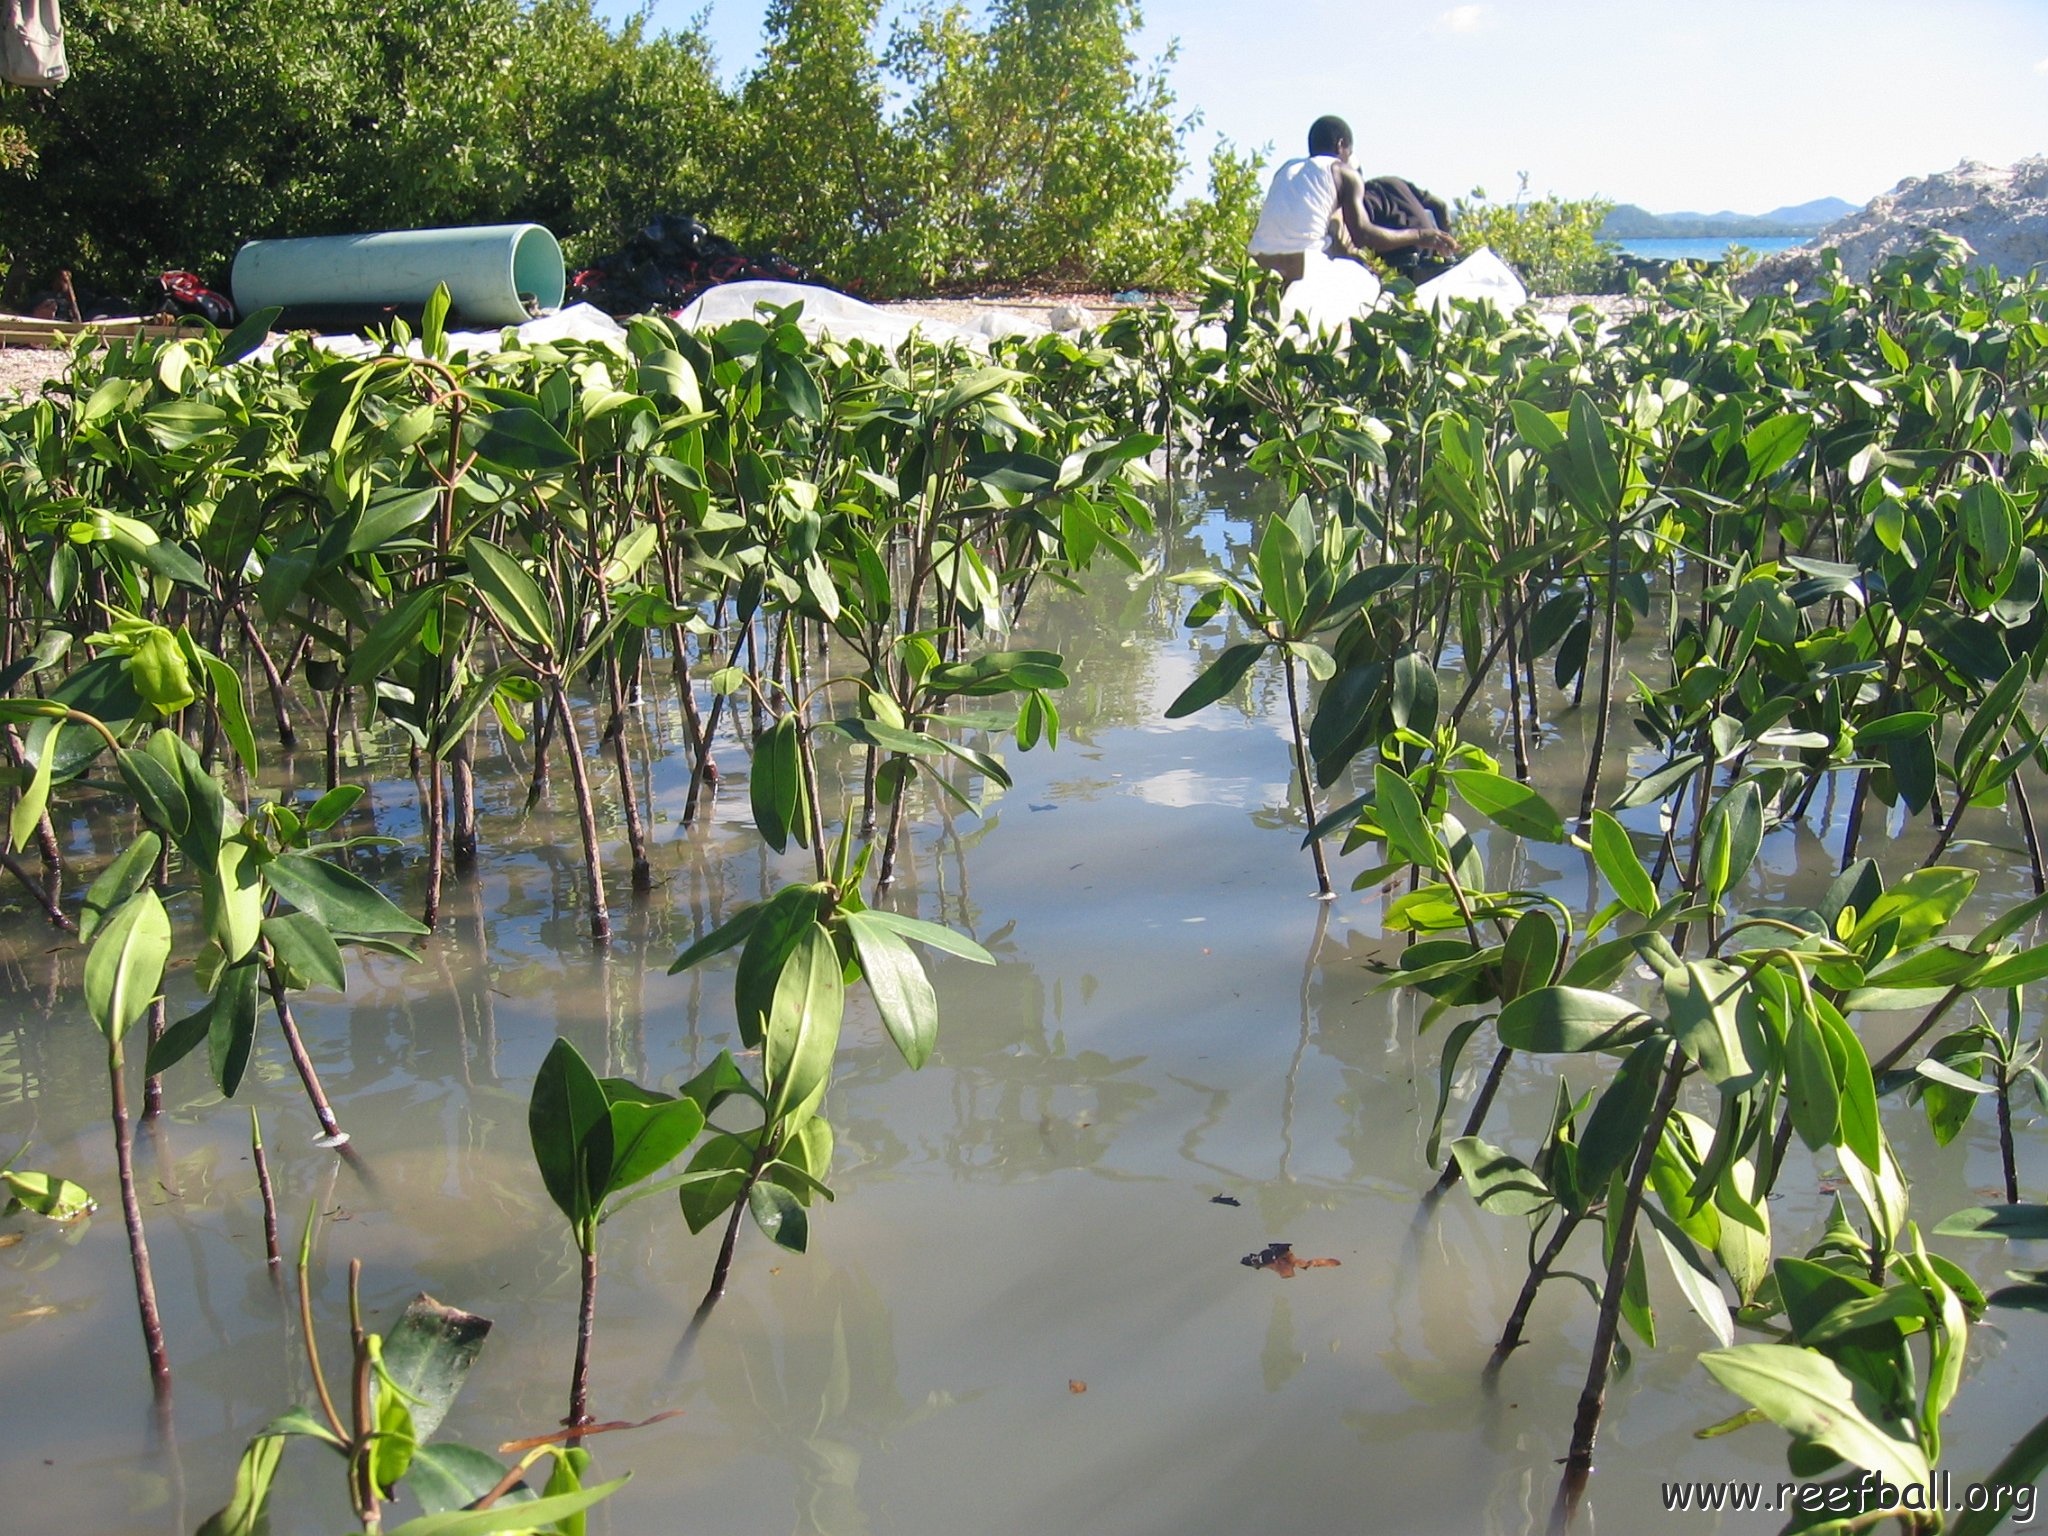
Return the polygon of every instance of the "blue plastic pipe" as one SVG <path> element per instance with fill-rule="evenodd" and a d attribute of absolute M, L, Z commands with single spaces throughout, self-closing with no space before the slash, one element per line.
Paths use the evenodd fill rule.
<path fill-rule="evenodd" d="M 490 324 L 517 324 L 531 317 L 528 301 L 542 310 L 560 308 L 565 292 L 565 266 L 558 242 L 546 228 L 530 223 L 257 241 L 244 245 L 234 260 L 231 282 L 236 307 L 244 314 L 270 306 L 425 303 L 437 284 L 446 283 L 455 313 L 466 320 Z"/>

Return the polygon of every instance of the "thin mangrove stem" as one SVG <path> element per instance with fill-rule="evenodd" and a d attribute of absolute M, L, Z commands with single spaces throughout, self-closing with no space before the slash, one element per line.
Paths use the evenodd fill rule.
<path fill-rule="evenodd" d="M 77 934 L 77 924 L 59 905 L 48 889 L 45 881 L 37 879 L 11 852 L 0 850 L 0 867 L 4 867 L 32 898 L 52 925 L 67 933 Z"/>
<path fill-rule="evenodd" d="M 281 1265 L 281 1254 L 275 1198 L 257 1112 L 253 1106 L 250 1110 L 252 1159 L 257 1177 L 263 1215 L 267 1264 L 275 1273 Z"/>
<path fill-rule="evenodd" d="M 160 1411 L 168 1408 L 172 1385 L 171 1373 L 133 1170 L 133 1144 L 126 1093 L 124 1057 L 118 1040 L 109 1040 L 107 1059 L 110 1089 L 111 1114 L 123 1215 L 154 1398 Z"/>
<path fill-rule="evenodd" d="M 1566 1211 L 1560 1218 L 1543 1250 L 1531 1267 L 1495 1348 L 1488 1370 L 1497 1370 L 1499 1363 L 1523 1343 L 1523 1331 L 1541 1285 L 1548 1279 L 1552 1268 L 1585 1214 Z"/>
<path fill-rule="evenodd" d="M 1665 1126 L 1675 1106 L 1686 1068 L 1683 1055 L 1673 1050 L 1669 1054 L 1658 1096 L 1635 1152 L 1615 1226 L 1615 1237 L 1605 1272 L 1594 1342 L 1579 1403 L 1552 1529 L 1567 1526 L 1592 1470 L 1594 1449 L 1620 1324 L 1621 1303 L 1635 1247 L 1635 1230 L 1640 1214 L 1644 1187 Z"/>
<path fill-rule="evenodd" d="M 591 1422 L 588 1386 L 590 1353 L 594 1329 L 598 1266 L 595 1224 L 582 1235 L 579 1321 L 568 1414 L 563 1423 L 573 1431 Z M 579 1434 L 566 1442 L 572 1447 L 582 1443 Z"/>
<path fill-rule="evenodd" d="M 1328 900 L 1334 895 L 1321 839 L 1315 831 L 1319 819 L 1313 791 L 1313 781 L 1306 742 L 1302 726 L 1295 658 L 1291 651 L 1283 651 L 1283 662 L 1290 726 L 1303 807 L 1318 884 L 1320 899 Z"/>
<path fill-rule="evenodd" d="M 698 1316 L 704 1315 L 724 1294 L 732 1266 L 741 1220 L 748 1207 L 751 1191 L 774 1154 L 776 1140 L 772 1127 L 763 1126 L 761 1139 L 744 1182 L 733 1204 L 709 1286 L 698 1308 Z"/>
<path fill-rule="evenodd" d="M 600 844 L 587 772 L 570 704 L 557 677 L 552 690 L 551 718 L 560 720 L 563 751 L 569 763 L 590 891 L 589 900 L 590 930 L 594 941 L 602 945 L 609 940 L 611 927 L 603 881 Z"/>
<path fill-rule="evenodd" d="M 289 1054 L 322 1129 L 323 1137 L 329 1145 L 340 1146 L 348 1140 L 347 1134 L 342 1130 L 321 1085 L 317 1073 L 297 1027 L 274 954 L 266 946 L 262 961 L 277 1020 L 286 1040 Z"/>

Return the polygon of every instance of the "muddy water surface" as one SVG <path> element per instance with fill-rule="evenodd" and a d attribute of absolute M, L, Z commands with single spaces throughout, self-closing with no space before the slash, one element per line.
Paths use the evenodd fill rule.
<path fill-rule="evenodd" d="M 792 1256 L 745 1232 L 730 1292 L 692 1343 L 685 1330 L 716 1253 L 664 1197 L 638 1203 L 604 1228 L 593 1400 L 600 1418 L 680 1417 L 592 1442 L 602 1470 L 634 1478 L 591 1522 L 611 1533 L 956 1533 L 1521 1532 L 1546 1517 L 1580 1382 L 1592 1310 L 1568 1281 L 1545 1292 L 1526 1345 L 1489 1390 L 1480 1372 L 1523 1274 L 1524 1231 L 1455 1195 L 1428 1212 L 1423 1149 L 1438 1048 L 1368 967 L 1397 953 L 1373 891 L 1319 905 L 1289 795 L 1279 679 L 1260 673 L 1240 701 L 1170 724 L 1162 710 L 1223 641 L 1178 628 L 1179 589 L 1102 568 L 1085 597 L 1049 597 L 1024 638 L 1064 650 L 1074 675 L 1059 750 L 1008 754 L 1017 782 L 978 819 L 925 808 L 895 904 L 970 931 L 999 957 L 994 970 L 940 960 L 941 1043 L 925 1071 L 909 1071 L 858 1000 L 827 1110 L 838 1131 L 834 1204 L 814 1212 L 812 1252 Z M 533 1071 L 558 1032 L 606 1069 L 672 1087 L 732 1040 L 729 960 L 668 977 L 683 942 L 809 865 L 765 853 L 746 812 L 743 749 L 725 745 L 726 783 L 706 826 L 681 830 L 682 756 L 653 764 L 660 888 L 641 904 L 615 890 L 618 943 L 602 958 L 584 943 L 576 833 L 564 796 L 519 824 L 523 779 L 496 742 L 482 769 L 486 857 L 418 965 L 364 956 L 345 996 L 314 996 L 299 1016 L 368 1178 L 310 1145 L 312 1119 L 271 1030 L 236 1105 L 221 1105 L 196 1056 L 168 1076 L 166 1115 L 138 1138 L 145 1213 L 176 1378 L 174 1435 L 153 1430 L 114 1180 L 100 1045 L 77 1000 L 79 952 L 17 912 L 6 919 L 0 989 L 0 1147 L 88 1184 L 103 1210 L 70 1230 L 10 1217 L 0 1233 L 0 1530 L 185 1533 L 224 1501 L 246 1438 L 310 1389 L 265 1262 L 244 1103 L 262 1112 L 288 1230 L 316 1208 L 317 1304 L 332 1372 L 341 1368 L 346 1260 L 361 1258 L 369 1313 L 388 1320 L 418 1290 L 493 1318 L 496 1329 L 445 1434 L 483 1446 L 552 1429 L 564 1409 L 577 1301 L 574 1251 L 531 1166 L 524 1112 Z M 1643 1351 L 1613 1390 L 1591 1505 L 1596 1530 L 1771 1531 L 1778 1519 L 1663 1514 L 1665 1479 L 1779 1480 L 1784 1439 L 1768 1428 L 1703 1442 L 1693 1434 L 1736 1406 L 1692 1362 L 1709 1338 L 1653 1260 L 1663 1350 Z M 1988 1466 L 2045 1405 L 2019 1360 L 2041 1341 L 2030 1318 L 1993 1314 L 1949 1436 L 1959 1477 Z M 1923 1223 L 1988 1194 L 1997 1174 L 1988 1116 L 1945 1153 L 1902 1111 L 1891 1116 Z M 303 1444 L 288 1454 L 274 1528 L 329 1532 L 347 1525 L 337 1462 Z M 1182 493 L 1225 508 L 1147 552 L 1167 572 L 1219 556 L 1248 537 L 1236 487 Z M 1544 884 L 1581 909 L 1603 897 L 1576 853 L 1493 847 L 1497 883 Z M 1811 831 L 1767 840 L 1755 898 L 1824 881 L 1832 857 Z M 1772 1214 L 1797 1252 L 1825 1214 L 1827 1170 L 1795 1158 Z M 370 743 L 377 788 L 359 828 L 413 834 L 416 796 L 402 760 Z M 1567 804 L 1583 769 L 1581 719 L 1548 709 L 1539 780 Z M 1536 1135 L 1556 1082 L 1535 1068 L 1510 1078 L 1494 1139 Z M 1283 1278 L 1238 1262 L 1274 1240 L 1339 1263 Z M 1987 908 L 2021 894 L 2024 875 L 2003 852 L 1978 850 Z M 409 901 L 419 873 L 409 852 L 370 860 L 365 869 Z M 81 868 L 110 852 L 122 828 L 76 824 L 68 834 Z M 654 745 L 679 739 L 672 698 L 649 698 L 642 722 Z M 278 761 L 276 789 L 317 784 L 318 755 Z M 2005 1256 L 1949 1245 L 1989 1279 Z M 2040 1189 L 2041 1160 L 2024 1144 L 2022 1185 Z M 1336 860 L 1341 887 L 1371 854 Z"/>

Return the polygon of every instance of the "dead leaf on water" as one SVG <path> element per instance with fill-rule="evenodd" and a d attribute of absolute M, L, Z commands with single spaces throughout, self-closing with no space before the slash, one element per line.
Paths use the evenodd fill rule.
<path fill-rule="evenodd" d="M 44 1305 L 14 1312 L 11 1316 L 15 1320 L 32 1320 L 50 1316 L 57 1315 L 60 1309 L 53 1305 Z"/>
<path fill-rule="evenodd" d="M 1068 1383 L 1068 1389 L 1071 1394 L 1082 1394 L 1088 1390 L 1086 1382 L 1076 1379 L 1070 1379 Z"/>
<path fill-rule="evenodd" d="M 25 1240 L 25 1234 L 20 1232 L 0 1234 L 0 1249 L 8 1248 L 16 1245 Z"/>
<path fill-rule="evenodd" d="M 684 1410 L 668 1410 L 639 1421 L 614 1421 L 586 1424 L 578 1428 L 565 1428 L 546 1434 L 502 1443 L 497 1447 L 499 1455 L 520 1455 L 536 1448 L 574 1438 L 617 1431 L 638 1429 L 679 1416 Z"/>
<path fill-rule="evenodd" d="M 1269 1270 L 1282 1279 L 1292 1278 L 1298 1270 L 1325 1267 L 1339 1267 L 1340 1261 L 1333 1258 L 1301 1258 L 1295 1255 L 1290 1243 L 1270 1243 L 1261 1251 L 1246 1255 L 1240 1262 L 1247 1267 Z"/>

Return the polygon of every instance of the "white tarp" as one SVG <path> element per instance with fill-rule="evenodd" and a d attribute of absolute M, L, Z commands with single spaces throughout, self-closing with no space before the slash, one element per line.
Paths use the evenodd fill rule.
<path fill-rule="evenodd" d="M 579 303 L 512 327 L 484 331 L 470 330 L 448 332 L 446 340 L 451 355 L 485 356 L 506 350 L 508 333 L 517 337 L 517 344 L 534 345 L 564 341 L 579 341 L 606 345 L 623 355 L 627 353 L 625 327 L 606 313 L 590 305 Z M 311 338 L 316 348 L 345 358 L 382 354 L 384 344 L 359 335 L 325 335 Z M 275 336 L 252 352 L 251 356 L 262 361 L 292 338 L 288 336 Z M 422 356 L 421 344 L 415 338 L 406 349 L 411 356 Z"/>
<path fill-rule="evenodd" d="M 1417 287 L 1415 293 L 1416 303 L 1439 313 L 1451 300 L 1461 298 L 1492 305 L 1504 313 L 1511 313 L 1529 301 L 1526 288 L 1506 263 L 1487 247 L 1481 247 L 1449 270 Z"/>
<path fill-rule="evenodd" d="M 1384 291 L 1378 278 L 1364 263 L 1344 258 L 1333 259 L 1314 252 L 1306 253 L 1304 277 L 1288 285 L 1279 303 L 1282 320 L 1293 320 L 1311 334 L 1342 334 L 1352 319 L 1364 316 L 1379 307 Z"/>
<path fill-rule="evenodd" d="M 1281 299 L 1281 314 L 1311 333 L 1342 336 L 1350 320 L 1371 313 L 1385 301 L 1385 291 L 1375 274 L 1359 261 L 1311 255 L 1303 277 L 1288 286 Z M 1515 274 L 1491 249 L 1483 246 L 1445 272 L 1415 288 L 1416 304 L 1439 314 L 1452 299 L 1466 299 L 1512 312 L 1528 301 L 1527 291 Z"/>
<path fill-rule="evenodd" d="M 990 336 L 982 327 L 971 328 L 932 318 L 885 310 L 830 290 L 809 285 L 769 281 L 744 281 L 718 285 L 708 290 L 678 315 L 679 324 L 691 329 L 716 327 L 739 319 L 758 319 L 757 307 L 763 303 L 779 307 L 801 302 L 804 307 L 797 323 L 807 335 L 844 341 L 861 340 L 892 350 L 916 334 L 931 342 L 962 341 L 979 348 Z M 1028 329 L 1028 323 L 1019 322 L 1018 329 Z"/>

